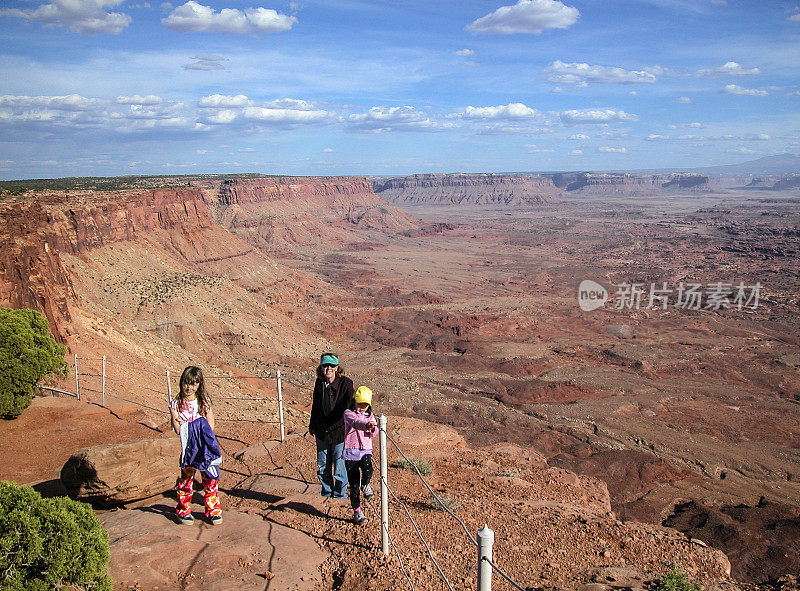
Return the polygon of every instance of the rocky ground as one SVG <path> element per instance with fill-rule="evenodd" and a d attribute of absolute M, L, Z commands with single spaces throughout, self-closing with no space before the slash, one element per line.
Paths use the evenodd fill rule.
<path fill-rule="evenodd" d="M 546 464 L 543 458 L 512 444 L 479 449 L 469 447 L 455 430 L 414 419 L 392 418 L 388 431 L 396 446 L 387 454 L 390 465 L 400 458 L 398 448 L 414 460 L 426 459 L 433 471 L 424 479 L 465 526 L 443 511 L 416 474 L 395 466 L 389 469 L 391 557 L 381 554 L 377 496 L 364 505 L 370 521 L 360 526 L 353 524 L 349 502 L 320 498 L 314 472 L 313 441 L 303 430 L 303 413 L 291 413 L 287 440 L 281 444 L 273 426 L 242 423 L 217 429 L 225 455 L 221 488 L 225 512 L 223 525 L 213 526 L 202 522 L 201 495 L 197 494 L 194 526 L 177 525 L 172 516 L 174 497 L 171 493 L 146 499 L 113 510 L 100 509 L 99 516 L 110 535 L 112 555 L 110 569 L 117 590 L 184 589 L 435 589 L 446 588 L 431 555 L 454 590 L 476 588 L 476 550 L 471 539 L 485 523 L 495 531 L 494 560 L 506 574 L 525 588 L 554 587 L 576 589 L 594 583 L 592 589 L 643 588 L 674 564 L 705 585 L 735 589 L 724 554 L 668 528 L 621 522 L 612 514 L 605 484 Z M 18 480 L 21 474 L 46 495 L 59 493 L 57 480 L 61 465 L 75 448 L 87 443 L 81 434 L 91 429 L 95 443 L 111 443 L 123 439 L 153 436 L 153 431 L 137 422 L 142 414 L 129 406 L 116 414 L 94 405 L 65 398 L 38 398 L 18 422 L 2 424 L 12 447 L 0 478 Z M 14 446 L 36 437 L 48 440 L 48 449 L 30 456 Z M 496 577 L 495 588 L 506 588 L 505 583 Z"/>
<path fill-rule="evenodd" d="M 158 227 L 121 240 L 118 228 L 92 240 L 79 233 L 84 250 L 59 254 L 64 288 L 57 297 L 58 332 L 79 357 L 86 402 L 98 403 L 100 356 L 107 356 L 109 401 L 137 407 L 131 431 L 121 427 L 119 437 L 144 437 L 165 426 L 166 369 L 175 377 L 186 364 L 199 364 L 207 370 L 227 454 L 225 500 L 233 510 L 308 530 L 325 553 L 314 586 L 357 588 L 356 573 L 374 573 L 374 589 L 389 587 L 385 572 L 404 582 L 399 563 L 377 568 L 374 522 L 358 530 L 346 521 L 347 507 L 320 505 L 314 494 L 311 442 L 301 435 L 315 361 L 322 350 L 337 350 L 353 380 L 376 390 L 376 406 L 397 425 L 418 418 L 447 428 L 465 444 L 445 457 L 440 444 L 421 445 L 414 453 L 432 458 L 434 486 L 457 501 L 470 533 L 487 523 L 498 533 L 497 561 L 525 585 L 535 588 L 609 582 L 592 568 L 632 568 L 645 579 L 674 559 L 710 585 L 727 585 L 714 556 L 692 537 L 727 553 L 738 584 L 783 580 L 790 587 L 800 561 L 800 457 L 798 303 L 800 268 L 794 253 L 799 217 L 795 200 L 746 191 L 658 198 L 589 198 L 525 208 L 407 208 L 420 222 L 395 231 L 346 219 L 326 221 L 307 211 L 296 225 L 288 208 L 280 209 L 281 228 L 271 228 L 254 203 L 225 209 L 236 237 L 214 223 L 197 194 L 192 203 L 197 216 L 181 223 L 184 233 Z M 580 311 L 575 292 L 584 278 L 612 287 L 629 281 L 649 285 L 729 281 L 765 285 L 758 309 L 698 310 L 636 306 Z M 445 516 L 427 506 L 427 491 L 415 486 L 410 474 L 397 470 L 398 496 L 420 516 L 458 584 L 470 586 L 472 545 Z M 54 482 L 59 464 L 77 447 L 113 440 L 116 432 L 69 427 L 59 454 L 49 450 L 15 467 L 28 483 Z M 275 420 L 274 377 L 280 368 L 286 403 L 297 410 L 289 443 L 257 455 L 258 446 L 274 437 L 274 426 L 241 420 Z M 21 259 L 55 264 L 52 251 L 33 238 L 8 237 Z M 418 546 L 407 558 L 425 585 L 438 585 Z M 602 496 L 585 488 L 590 479 L 606 483 L 612 517 Z M 31 294 L 54 278 L 31 274 L 23 292 Z M 27 459 L 28 430 L 20 428 L 14 454 Z M 71 376 L 54 384 L 74 391 Z M 279 479 L 290 464 L 295 480 Z M 254 577 L 262 563 L 245 564 Z M 193 210 L 174 206 L 170 216 Z"/>

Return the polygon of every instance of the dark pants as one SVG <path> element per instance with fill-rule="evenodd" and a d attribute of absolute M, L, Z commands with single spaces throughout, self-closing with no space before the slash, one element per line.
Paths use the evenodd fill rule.
<path fill-rule="evenodd" d="M 364 455 L 361 460 L 355 461 L 345 460 L 349 484 L 349 490 L 351 505 L 354 509 L 360 507 L 360 503 L 361 487 L 370 482 L 373 473 L 372 458 L 372 454 Z"/>

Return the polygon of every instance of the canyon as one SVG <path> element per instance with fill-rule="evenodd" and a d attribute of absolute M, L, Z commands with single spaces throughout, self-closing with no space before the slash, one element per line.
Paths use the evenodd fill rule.
<path fill-rule="evenodd" d="M 107 356 L 115 379 L 112 396 L 142 403 L 140 422 L 163 428 L 163 369 L 198 364 L 222 375 L 263 375 L 281 369 L 288 404 L 306 410 L 316 360 L 322 350 L 338 350 L 350 376 L 375 390 L 377 407 L 398 422 L 421 419 L 451 429 L 464 441 L 461 464 L 449 464 L 431 449 L 426 452 L 441 463 L 442 486 L 455 487 L 462 474 L 485 474 L 487 462 L 504 464 L 480 498 L 481 511 L 491 514 L 492 497 L 521 503 L 526 485 L 503 483 L 498 478 L 538 481 L 540 469 L 586 481 L 571 493 L 595 498 L 592 511 L 613 517 L 593 517 L 607 535 L 619 523 L 669 526 L 728 554 L 737 584 L 765 584 L 785 574 L 800 575 L 800 362 L 798 325 L 800 198 L 796 187 L 724 188 L 702 174 L 656 175 L 561 173 L 549 175 L 414 175 L 407 177 L 187 177 L 182 186 L 108 191 L 44 191 L 0 202 L 0 305 L 42 310 L 57 338 L 79 357 Z M 723 306 L 679 306 L 679 291 L 693 284 L 708 298 L 716 284 L 728 286 Z M 605 287 L 609 301 L 591 312 L 580 309 L 577 286 L 586 279 Z M 539 584 L 578 585 L 579 579 L 566 562 L 550 559 Z M 244 379 L 217 388 L 233 398 L 258 392 L 259 386 Z M 240 402 L 219 400 L 221 417 L 249 411 Z M 231 422 L 227 436 L 247 440 L 258 436 Z M 735 301 L 737 284 L 750 296 L 759 284 L 759 301 Z M 606 505 L 591 481 L 607 487 Z M 538 560 L 519 542 L 529 562 Z M 70 390 L 69 378 L 55 384 Z M 711 566 L 696 572 L 710 576 Z"/>

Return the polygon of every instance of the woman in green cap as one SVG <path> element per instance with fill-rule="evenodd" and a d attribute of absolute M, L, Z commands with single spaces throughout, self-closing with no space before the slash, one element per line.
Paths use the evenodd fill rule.
<path fill-rule="evenodd" d="M 311 413 L 308 430 L 316 438 L 318 477 L 322 486 L 322 495 L 326 497 L 347 498 L 347 487 L 348 477 L 343 454 L 345 431 L 343 416 L 354 394 L 354 388 L 352 380 L 344 375 L 337 356 L 331 353 L 323 353 L 317 371 L 317 377 L 314 388 Z"/>

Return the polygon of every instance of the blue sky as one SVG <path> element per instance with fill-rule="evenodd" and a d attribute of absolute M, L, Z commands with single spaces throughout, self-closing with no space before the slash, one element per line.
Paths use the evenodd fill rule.
<path fill-rule="evenodd" d="M 729 164 L 785 152 L 800 153 L 800 2 L 717 0 L 631 0 L 587 1 L 311 0 L 295 2 L 252 0 L 194 0 L 161 4 L 152 0 L 4 0 L 0 7 L 0 179 L 99 175 L 257 172 L 271 174 L 333 175 L 634 169 Z"/>

